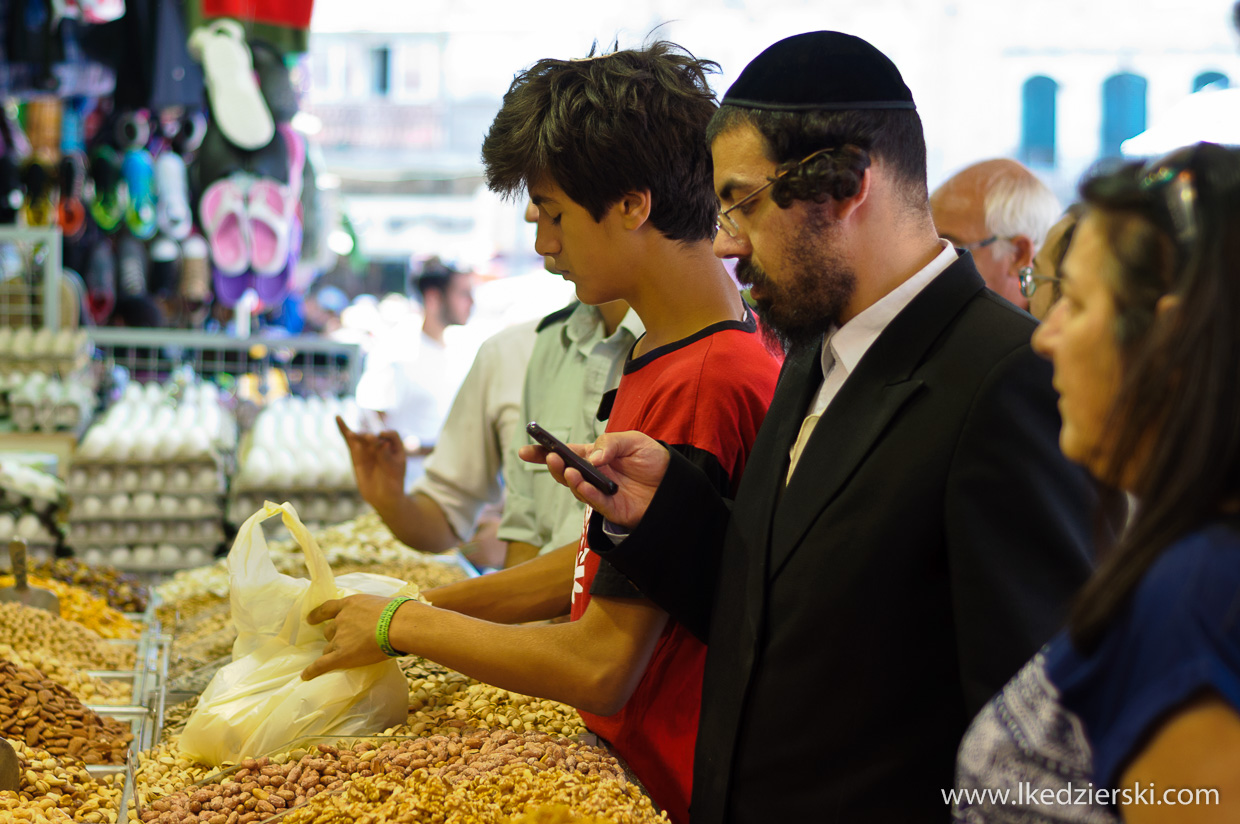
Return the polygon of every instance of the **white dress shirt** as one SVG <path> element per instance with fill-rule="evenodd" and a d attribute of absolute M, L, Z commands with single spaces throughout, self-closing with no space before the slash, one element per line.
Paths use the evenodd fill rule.
<path fill-rule="evenodd" d="M 843 325 L 828 332 L 820 356 L 823 381 L 808 410 L 797 438 L 790 451 L 790 463 L 785 483 L 789 481 L 818 420 L 838 393 L 849 375 L 853 373 L 864 355 L 890 323 L 931 281 L 958 258 L 950 241 L 940 240 L 943 249 L 932 261 L 895 289 Z"/>

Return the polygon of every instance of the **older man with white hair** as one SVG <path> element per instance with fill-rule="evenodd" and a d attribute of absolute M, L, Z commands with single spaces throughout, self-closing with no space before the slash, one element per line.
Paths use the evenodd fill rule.
<path fill-rule="evenodd" d="M 954 246 L 972 253 L 976 267 L 989 288 L 1019 307 L 1027 309 L 1030 301 L 1021 293 L 1019 275 L 1021 270 L 1030 266 L 1048 231 L 1063 212 L 1057 197 L 1027 167 L 1012 159 L 991 159 L 968 166 L 947 180 L 931 195 L 930 202 L 935 226 L 940 236 L 952 242 Z"/>

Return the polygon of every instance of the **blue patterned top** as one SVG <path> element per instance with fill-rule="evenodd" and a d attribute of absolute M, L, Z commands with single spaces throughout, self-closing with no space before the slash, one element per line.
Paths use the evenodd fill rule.
<path fill-rule="evenodd" d="M 958 749 L 956 795 L 951 799 L 954 821 L 972 824 L 1115 823 L 1120 799 L 1156 804 L 1152 790 L 1118 786 L 1124 768 L 1174 709 L 1208 689 L 1214 691 L 1240 713 L 1240 533 L 1236 526 L 1216 522 L 1170 546 L 1152 566 L 1095 651 L 1082 656 L 1063 632 L 1032 659 L 976 717 Z"/>

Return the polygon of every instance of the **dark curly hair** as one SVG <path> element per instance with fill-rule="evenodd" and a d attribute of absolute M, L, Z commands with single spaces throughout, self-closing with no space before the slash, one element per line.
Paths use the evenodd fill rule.
<path fill-rule="evenodd" d="M 699 60 L 681 46 L 660 40 L 638 50 L 624 50 L 577 60 L 543 59 L 515 77 L 481 149 L 489 189 L 513 198 L 543 178 L 550 178 L 598 221 L 628 191 L 651 190 L 651 224 L 670 240 L 694 241 L 712 238 L 718 205 L 713 190 L 711 158 L 704 138 L 706 126 L 717 105 L 706 74 L 719 70 L 716 62 Z"/>
<path fill-rule="evenodd" d="M 906 205 L 916 209 L 925 209 L 928 198 L 926 175 L 926 148 L 921 121 L 915 110 L 770 111 L 725 105 L 718 109 L 707 128 L 707 143 L 711 143 L 721 134 L 745 123 L 753 125 L 767 141 L 770 156 L 777 164 L 777 172 L 788 172 L 772 186 L 772 199 L 782 208 L 786 208 L 795 200 L 811 200 L 817 202 L 851 197 L 859 191 L 863 175 L 874 157 L 881 158 L 900 183 Z M 823 148 L 833 149 L 798 167 L 798 161 Z"/>
<path fill-rule="evenodd" d="M 1127 475 L 1136 477 L 1132 491 L 1140 502 L 1126 532 L 1080 594 L 1069 623 L 1078 647 L 1092 649 L 1152 564 L 1169 545 L 1211 520 L 1233 512 L 1240 499 L 1240 315 L 1240 153 L 1211 144 L 1197 144 L 1145 168 L 1135 163 L 1087 180 L 1082 186 L 1086 220 L 1093 220 L 1117 266 L 1104 268 L 1115 311 L 1114 335 L 1123 372 L 1105 430 L 1112 435 L 1099 454 L 1107 483 Z M 1175 309 L 1159 312 L 1159 301 L 1166 295 L 1176 298 Z M 1193 198 L 1172 187 L 1191 180 Z M 1139 465 L 1129 466 L 1132 455 L 1143 455 Z"/>

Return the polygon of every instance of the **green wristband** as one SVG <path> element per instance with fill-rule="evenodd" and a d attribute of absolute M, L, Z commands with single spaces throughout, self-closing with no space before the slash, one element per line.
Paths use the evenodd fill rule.
<path fill-rule="evenodd" d="M 406 654 L 395 649 L 391 644 L 389 639 L 390 625 L 397 610 L 405 603 L 416 599 L 411 597 L 403 596 L 397 596 L 386 605 L 380 617 L 375 630 L 376 640 L 381 651 L 389 657 L 401 657 Z"/>

